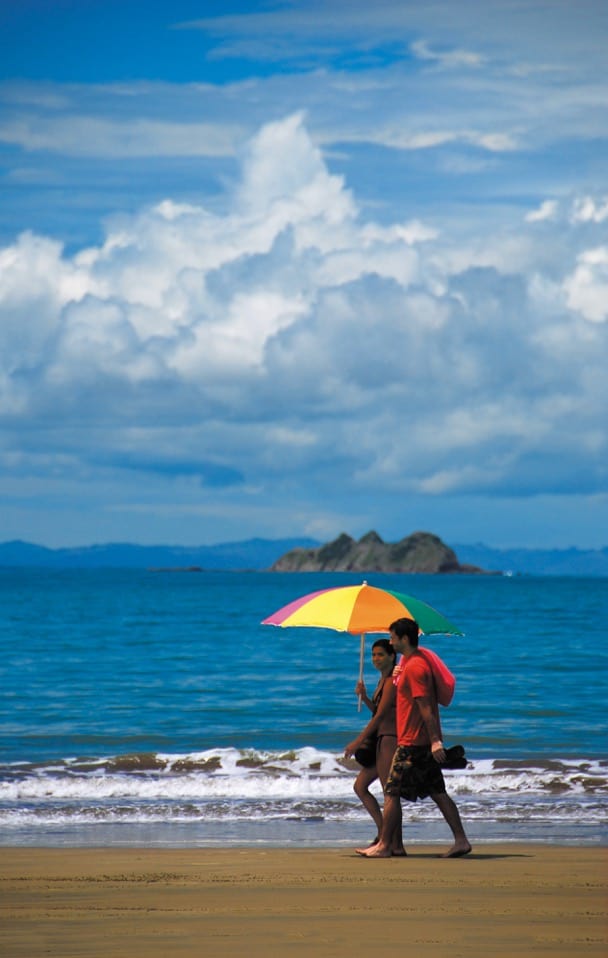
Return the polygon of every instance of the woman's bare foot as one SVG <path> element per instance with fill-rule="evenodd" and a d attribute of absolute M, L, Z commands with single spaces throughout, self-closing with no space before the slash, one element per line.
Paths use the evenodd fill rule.
<path fill-rule="evenodd" d="M 442 858 L 457 858 L 467 856 L 472 850 L 471 845 L 467 842 L 457 842 L 445 853 L 439 856 Z"/>
<path fill-rule="evenodd" d="M 392 857 L 391 849 L 378 843 L 376 844 L 364 849 L 359 848 L 355 850 L 358 855 L 369 858 L 388 858 Z"/>

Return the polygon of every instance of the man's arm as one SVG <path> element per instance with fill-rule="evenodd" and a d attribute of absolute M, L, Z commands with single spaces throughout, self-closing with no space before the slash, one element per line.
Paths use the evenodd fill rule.
<path fill-rule="evenodd" d="M 415 697 L 415 700 L 427 730 L 431 744 L 433 758 L 440 764 L 446 763 L 447 757 L 441 737 L 440 730 L 430 703 L 430 699 L 427 696 Z"/>

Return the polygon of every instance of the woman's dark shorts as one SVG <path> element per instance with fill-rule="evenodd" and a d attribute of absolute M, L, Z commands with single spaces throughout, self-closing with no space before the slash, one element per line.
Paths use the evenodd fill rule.
<path fill-rule="evenodd" d="M 430 747 L 424 746 L 397 746 L 384 790 L 387 795 L 400 796 L 409 801 L 415 802 L 418 798 L 422 799 L 432 795 L 446 792 L 445 782 L 440 766 L 433 757 Z"/>

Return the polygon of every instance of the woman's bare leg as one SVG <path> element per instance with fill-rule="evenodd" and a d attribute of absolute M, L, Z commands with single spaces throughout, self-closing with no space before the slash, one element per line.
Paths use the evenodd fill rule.
<path fill-rule="evenodd" d="M 366 768 L 362 768 L 357 777 L 353 786 L 355 793 L 362 803 L 372 818 L 376 826 L 378 836 L 382 827 L 382 812 L 378 803 L 374 795 L 369 791 L 369 787 L 378 777 L 378 772 L 376 766 Z"/>
<path fill-rule="evenodd" d="M 365 849 L 361 848 L 355 849 L 356 852 L 364 857 L 375 858 L 386 858 L 391 857 L 393 853 L 391 845 L 393 837 L 397 830 L 401 828 L 401 802 L 399 796 L 385 795 L 383 816 L 384 822 L 379 841 L 374 845 Z"/>

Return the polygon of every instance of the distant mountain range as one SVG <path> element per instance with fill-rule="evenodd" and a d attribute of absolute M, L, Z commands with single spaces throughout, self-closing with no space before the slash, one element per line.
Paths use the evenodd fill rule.
<path fill-rule="evenodd" d="M 608 547 L 594 550 L 587 550 L 575 548 L 559 549 L 532 549 L 524 548 L 496 549 L 480 543 L 455 545 L 453 547 L 461 562 L 482 566 L 485 570 L 498 570 L 504 573 L 558 576 L 581 576 L 608 577 Z"/>
<path fill-rule="evenodd" d="M 254 538 L 246 541 L 194 547 L 160 545 L 148 546 L 126 543 L 113 543 L 83 547 L 51 549 L 19 540 L 7 542 L 0 544 L 0 566 L 30 566 L 64 568 L 157 568 L 180 569 L 199 568 L 207 570 L 258 570 L 269 569 L 279 556 L 297 546 L 314 546 L 318 544 L 314 539 L 296 538 L 273 540 Z"/>
<path fill-rule="evenodd" d="M 258 571 L 269 569 L 286 553 L 296 548 L 315 549 L 322 547 L 322 543 L 308 537 L 271 540 L 256 538 L 243 541 L 196 547 L 168 546 L 147 546 L 125 543 L 114 543 L 74 548 L 51 549 L 19 540 L 0 543 L 0 567 L 95 568 L 109 567 L 120 568 L 199 568 L 207 570 L 247 570 Z M 476 566 L 485 570 L 516 574 L 608 577 L 608 547 L 596 550 L 586 550 L 574 548 L 546 550 L 532 549 L 497 549 L 479 544 L 451 545 L 460 564 Z"/>

